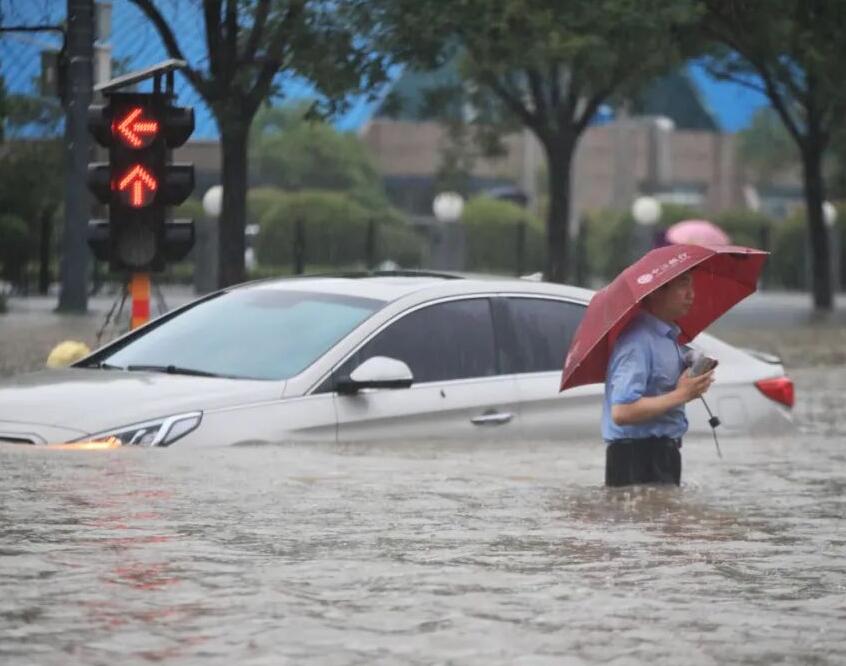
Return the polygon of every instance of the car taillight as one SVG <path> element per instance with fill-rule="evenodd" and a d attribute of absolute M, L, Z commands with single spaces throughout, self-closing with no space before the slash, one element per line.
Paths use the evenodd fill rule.
<path fill-rule="evenodd" d="M 777 378 L 766 379 L 755 382 L 755 386 L 767 397 L 788 407 L 793 407 L 795 399 L 794 383 L 787 377 L 779 377 Z"/>

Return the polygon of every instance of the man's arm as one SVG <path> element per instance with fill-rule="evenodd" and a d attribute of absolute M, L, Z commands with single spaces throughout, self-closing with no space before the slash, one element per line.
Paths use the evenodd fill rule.
<path fill-rule="evenodd" d="M 703 395 L 714 381 L 714 370 L 695 377 L 690 377 L 687 372 L 683 372 L 675 389 L 665 394 L 651 397 L 642 397 L 633 402 L 625 404 L 614 404 L 611 408 L 611 417 L 616 425 L 632 425 L 656 419 L 668 411 Z"/>

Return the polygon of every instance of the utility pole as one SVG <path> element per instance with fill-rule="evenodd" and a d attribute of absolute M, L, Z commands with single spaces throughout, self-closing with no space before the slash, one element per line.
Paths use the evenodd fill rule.
<path fill-rule="evenodd" d="M 87 243 L 87 231 L 90 205 L 87 184 L 87 167 L 89 159 L 89 142 L 87 124 L 87 115 L 92 96 L 93 76 L 94 0 L 67 0 L 67 82 L 65 140 L 65 169 L 66 173 L 65 192 L 65 219 L 61 268 L 61 288 L 58 306 L 59 312 L 87 312 L 87 293 L 89 254 Z"/>

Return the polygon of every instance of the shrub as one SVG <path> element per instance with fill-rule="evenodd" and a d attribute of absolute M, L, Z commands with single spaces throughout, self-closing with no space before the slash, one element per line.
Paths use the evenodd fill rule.
<path fill-rule="evenodd" d="M 525 209 L 513 203 L 484 196 L 471 198 L 465 207 L 461 218 L 465 228 L 466 246 L 466 268 L 472 271 L 502 273 L 515 273 L 519 267 L 523 273 L 528 273 L 543 270 L 545 259 L 545 241 L 542 221 Z M 523 234 L 523 248 L 522 267 L 518 256 L 519 237 Z"/>
<path fill-rule="evenodd" d="M 634 220 L 629 214 L 607 209 L 586 214 L 582 220 L 583 243 L 585 248 L 588 273 L 605 281 L 609 281 L 622 271 L 632 260 L 632 237 L 634 230 Z"/>
<path fill-rule="evenodd" d="M 525 223 L 522 229 L 524 237 L 522 265 L 519 264 L 518 251 L 522 223 L 508 220 L 495 219 L 483 221 L 478 220 L 465 223 L 466 245 L 466 268 L 471 271 L 514 274 L 519 266 L 523 274 L 544 270 L 545 262 L 545 238 L 543 232 L 533 225 Z"/>
<path fill-rule="evenodd" d="M 260 221 L 260 231 L 255 245 L 258 263 L 269 266 L 283 266 L 293 263 L 298 221 L 303 225 L 305 258 L 308 263 L 326 266 L 346 266 L 365 263 L 367 259 L 368 229 L 371 219 L 376 225 L 374 262 L 390 259 L 401 265 L 419 265 L 423 242 L 390 210 L 368 211 L 345 193 L 320 191 L 280 193 L 276 202 L 265 212 Z"/>
<path fill-rule="evenodd" d="M 269 186 L 250 188 L 247 194 L 247 224 L 259 223 L 268 211 L 275 205 L 284 199 L 286 193 L 282 190 L 278 188 Z"/>
<path fill-rule="evenodd" d="M 461 220 L 466 224 L 485 223 L 525 223 L 537 229 L 543 229 L 543 221 L 524 208 L 513 203 L 485 196 L 477 196 L 468 201 L 463 211 Z"/>
<path fill-rule="evenodd" d="M 733 244 L 768 250 L 772 248 L 772 232 L 774 228 L 773 220 L 764 214 L 744 209 L 726 211 L 714 217 L 713 222 L 725 231 L 729 236 Z"/>
<path fill-rule="evenodd" d="M 774 232 L 772 252 L 769 262 L 769 274 L 773 282 L 787 289 L 804 289 L 807 285 L 807 232 L 804 216 L 794 216 L 778 225 Z"/>
<path fill-rule="evenodd" d="M 661 217 L 656 225 L 658 229 L 666 229 L 676 223 L 684 220 L 697 219 L 710 219 L 706 215 L 697 209 L 685 205 L 668 203 L 663 203 L 661 209 Z"/>

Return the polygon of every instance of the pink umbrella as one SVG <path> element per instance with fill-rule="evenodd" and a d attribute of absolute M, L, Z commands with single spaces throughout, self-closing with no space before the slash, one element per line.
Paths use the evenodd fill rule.
<path fill-rule="evenodd" d="M 673 225 L 667 229 L 665 237 L 669 244 L 721 245 L 727 245 L 731 242 L 729 236 L 718 226 L 706 220 L 684 220 Z"/>

